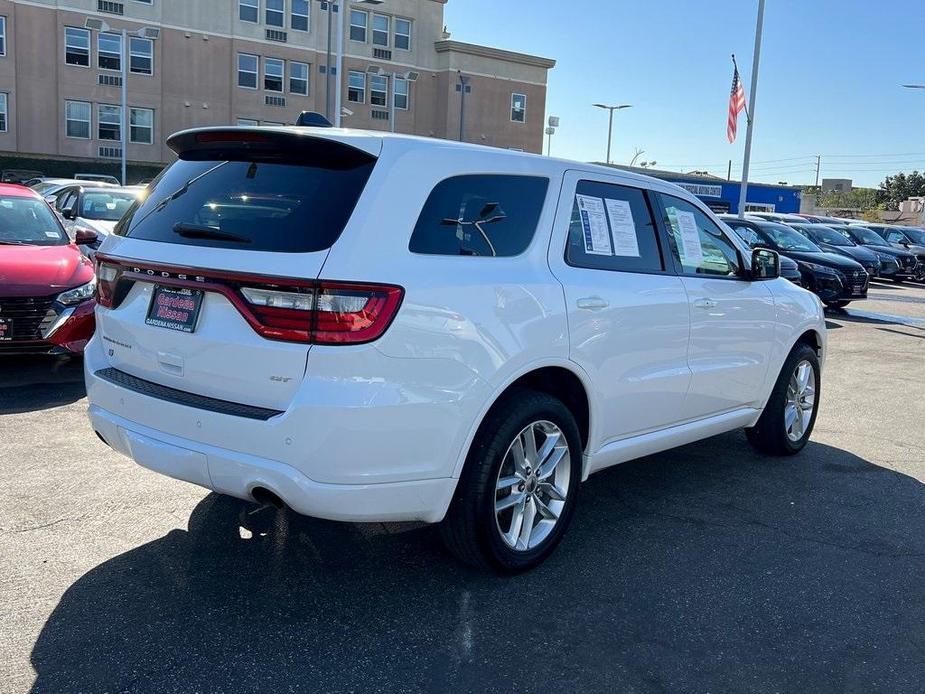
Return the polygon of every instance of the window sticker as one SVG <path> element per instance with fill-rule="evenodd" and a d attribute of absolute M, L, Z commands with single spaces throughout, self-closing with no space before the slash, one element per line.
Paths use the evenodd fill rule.
<path fill-rule="evenodd" d="M 613 248 L 606 220 L 604 202 L 601 198 L 579 195 L 575 195 L 581 218 L 585 244 L 585 252 L 589 254 L 613 256 Z"/>
<path fill-rule="evenodd" d="M 704 258 L 703 250 L 695 215 L 690 212 L 679 210 L 675 208 L 668 208 L 674 212 L 674 225 L 679 242 L 678 248 L 682 265 L 689 266 L 700 266 Z"/>
<path fill-rule="evenodd" d="M 636 231 L 636 227 L 629 202 L 624 200 L 608 199 L 605 202 L 612 232 L 614 247 L 614 255 L 628 257 L 640 257 L 640 253 Z"/>

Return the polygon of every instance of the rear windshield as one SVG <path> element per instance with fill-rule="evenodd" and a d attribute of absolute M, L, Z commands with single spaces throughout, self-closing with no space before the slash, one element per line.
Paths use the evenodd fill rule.
<path fill-rule="evenodd" d="M 27 197 L 0 195 L 0 245 L 66 245 L 69 240 L 53 212 L 44 200 Z"/>
<path fill-rule="evenodd" d="M 103 190 L 86 190 L 80 197 L 80 209 L 77 216 L 88 219 L 103 221 L 118 221 L 130 207 L 137 197 L 135 193 Z"/>
<path fill-rule="evenodd" d="M 376 163 L 372 157 L 349 155 L 339 146 L 342 156 L 308 163 L 283 163 L 246 160 L 179 160 L 168 169 L 151 185 L 148 197 L 132 207 L 116 228 L 115 233 L 133 238 L 177 244 L 259 251 L 297 253 L 312 252 L 329 249 L 344 229 Z"/>

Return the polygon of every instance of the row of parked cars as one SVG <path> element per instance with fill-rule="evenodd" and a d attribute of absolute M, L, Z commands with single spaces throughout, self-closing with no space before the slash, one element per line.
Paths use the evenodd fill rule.
<path fill-rule="evenodd" d="M 103 238 L 112 232 L 117 221 L 141 193 L 142 187 L 120 187 L 104 180 L 37 178 L 30 186 L 0 182 L 0 353 L 26 353 L 65 354 L 82 352 L 94 329 L 94 296 L 96 284 L 92 259 Z"/>
<path fill-rule="evenodd" d="M 777 251 L 781 257 L 782 275 L 817 294 L 826 305 L 832 308 L 843 308 L 853 301 L 866 298 L 870 280 L 881 279 L 901 283 L 907 281 L 925 282 L 925 231 L 919 228 L 897 225 L 864 223 L 844 218 L 808 215 L 764 213 L 751 213 L 743 219 L 733 215 L 720 216 L 751 248 L 764 247 Z"/>

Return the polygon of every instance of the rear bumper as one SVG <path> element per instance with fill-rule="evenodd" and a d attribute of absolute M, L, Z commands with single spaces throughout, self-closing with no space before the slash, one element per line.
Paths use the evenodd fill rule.
<path fill-rule="evenodd" d="M 445 514 L 456 486 L 456 480 L 448 478 L 361 485 L 326 484 L 313 481 L 292 466 L 170 435 L 129 421 L 96 405 L 90 405 L 89 416 L 94 430 L 115 450 L 131 458 L 139 464 L 156 472 L 238 498 L 253 500 L 252 491 L 259 486 L 274 493 L 296 512 L 309 516 L 339 521 L 361 522 L 414 521 L 439 522 Z"/>

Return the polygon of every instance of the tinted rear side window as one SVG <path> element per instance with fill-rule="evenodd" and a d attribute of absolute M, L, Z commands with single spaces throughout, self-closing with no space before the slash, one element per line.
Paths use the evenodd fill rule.
<path fill-rule="evenodd" d="M 534 236 L 547 193 L 549 182 L 546 178 L 504 175 L 464 175 L 444 180 L 435 187 L 425 204 L 411 237 L 409 249 L 416 253 L 437 255 L 501 257 L 518 255 L 527 249 Z"/>
<path fill-rule="evenodd" d="M 291 253 L 313 252 L 330 248 L 344 229 L 366 184 L 375 162 L 370 156 L 345 156 L 330 162 L 316 161 L 305 163 L 212 160 L 175 162 L 154 184 L 147 199 L 133 206 L 117 227 L 116 233 L 133 238 L 186 245 Z"/>

